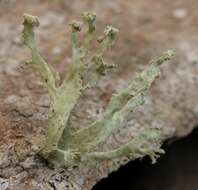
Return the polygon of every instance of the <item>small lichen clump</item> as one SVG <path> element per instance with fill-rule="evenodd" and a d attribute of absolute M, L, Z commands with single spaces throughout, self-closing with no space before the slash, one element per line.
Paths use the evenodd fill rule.
<path fill-rule="evenodd" d="M 88 126 L 82 128 L 76 132 L 72 132 L 72 126 L 69 121 L 72 114 L 73 109 L 84 90 L 96 85 L 101 76 L 105 75 L 114 65 L 106 64 L 103 59 L 104 54 L 113 44 L 119 29 L 108 26 L 105 30 L 103 35 L 97 39 L 98 45 L 94 53 L 90 51 L 93 38 L 95 34 L 95 25 L 96 15 L 85 11 L 82 15 L 83 23 L 76 21 L 70 22 L 71 31 L 72 53 L 72 67 L 67 77 L 61 83 L 51 70 L 46 62 L 40 54 L 35 41 L 34 28 L 39 26 L 38 18 L 32 15 L 24 14 L 24 26 L 22 34 L 24 43 L 30 50 L 32 55 L 32 60 L 25 63 L 39 73 L 45 86 L 48 91 L 50 99 L 50 105 L 48 123 L 48 130 L 46 134 L 46 143 L 40 151 L 40 155 L 46 159 L 51 164 L 55 167 L 66 167 L 76 165 L 82 162 L 97 161 L 97 160 L 112 159 L 124 156 L 128 156 L 132 159 L 140 158 L 148 154 L 154 163 L 159 155 L 165 152 L 160 148 L 161 133 L 159 129 L 146 129 L 127 143 L 116 149 L 105 152 L 98 152 L 90 151 L 100 143 L 105 141 L 113 131 L 122 127 L 126 124 L 128 115 L 138 107 L 144 103 L 144 93 L 150 87 L 153 82 L 160 74 L 159 66 L 173 56 L 174 52 L 170 50 L 164 53 L 157 59 L 152 61 L 151 63 L 142 73 L 129 83 L 128 87 L 117 94 L 113 95 L 105 110 L 97 120 Z M 78 35 L 84 23 L 87 29 L 83 39 L 82 45 L 79 45 L 78 39 Z"/>

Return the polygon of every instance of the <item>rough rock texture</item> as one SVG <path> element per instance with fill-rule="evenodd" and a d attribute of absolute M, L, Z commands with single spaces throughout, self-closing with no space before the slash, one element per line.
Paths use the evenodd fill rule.
<path fill-rule="evenodd" d="M 131 115 L 128 124 L 125 128 L 115 132 L 105 143 L 100 145 L 100 150 L 105 150 L 116 147 L 139 133 L 143 128 L 156 126 L 162 128 L 167 138 L 175 136 L 179 137 L 189 134 L 198 123 L 198 36 L 196 5 L 198 5 L 197 0 L 191 0 L 184 2 L 177 0 L 173 2 L 152 0 L 126 1 L 119 0 L 113 1 L 103 1 L 75 0 L 71 2 L 66 0 L 48 1 L 2 0 L 0 4 L 0 23 L 1 27 L 0 38 L 0 164 L 0 189 L 19 190 L 42 190 L 50 189 L 65 190 L 69 189 L 88 190 L 98 181 L 127 162 L 127 158 L 105 161 L 92 164 L 82 165 L 78 168 L 53 170 L 49 168 L 36 154 L 42 143 L 47 125 L 47 115 L 49 102 L 47 94 L 40 85 L 38 77 L 32 72 L 22 67 L 22 63 L 29 56 L 20 41 L 20 35 L 22 15 L 25 12 L 40 16 L 41 26 L 39 31 L 39 46 L 44 55 L 56 70 L 64 73 L 70 65 L 70 50 L 69 31 L 66 25 L 71 18 L 78 17 L 81 12 L 87 10 L 95 11 L 98 15 L 98 28 L 102 31 L 104 26 L 108 23 L 120 28 L 120 36 L 114 48 L 106 60 L 118 65 L 118 70 L 106 77 L 99 83 L 98 87 L 87 91 L 76 107 L 77 112 L 73 120 L 77 128 L 82 127 L 87 123 L 94 120 L 102 112 L 112 93 L 126 86 L 127 82 L 148 63 L 149 59 L 167 48 L 176 47 L 177 55 L 174 60 L 162 67 L 162 75 L 149 92 L 144 106 Z"/>

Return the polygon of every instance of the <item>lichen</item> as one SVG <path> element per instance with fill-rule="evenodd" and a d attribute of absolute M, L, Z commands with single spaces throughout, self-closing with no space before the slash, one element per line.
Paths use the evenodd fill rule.
<path fill-rule="evenodd" d="M 96 31 L 95 26 L 96 15 L 93 13 L 86 12 L 82 14 L 82 23 L 78 21 L 73 21 L 70 23 L 71 31 L 72 55 L 72 67 L 67 76 L 62 82 L 58 81 L 59 77 L 55 76 L 47 63 L 40 54 L 35 39 L 34 28 L 39 26 L 39 22 L 37 17 L 28 14 L 24 14 L 24 27 L 22 33 L 24 44 L 31 50 L 32 60 L 25 63 L 40 74 L 44 85 L 48 91 L 50 99 L 50 105 L 48 123 L 48 129 L 46 133 L 46 143 L 39 153 L 43 157 L 51 164 L 55 167 L 67 167 L 86 162 L 118 158 L 116 157 L 128 156 L 132 159 L 140 158 L 144 156 L 149 155 L 154 163 L 159 155 L 165 152 L 160 148 L 161 144 L 161 133 L 160 129 L 146 129 L 140 134 L 136 136 L 127 143 L 116 149 L 105 152 L 96 152 L 92 151 L 98 144 L 105 141 L 113 131 L 122 127 L 126 124 L 128 115 L 139 107 L 144 104 L 144 94 L 151 86 L 153 82 L 160 74 L 159 66 L 170 59 L 174 55 L 174 51 L 170 50 L 162 54 L 159 58 L 152 60 L 150 65 L 139 75 L 129 83 L 128 87 L 117 94 L 113 95 L 105 110 L 97 120 L 75 132 L 72 132 L 72 126 L 69 121 L 73 111 L 74 107 L 84 90 L 97 84 L 100 77 L 108 73 L 115 65 L 106 64 L 103 59 L 105 53 L 114 43 L 118 30 L 110 25 L 105 30 L 103 35 L 97 39 L 98 44 L 95 51 L 91 50 L 91 44 Z M 84 24 L 87 28 L 82 45 L 79 45 L 78 38 L 78 34 L 81 30 Z"/>

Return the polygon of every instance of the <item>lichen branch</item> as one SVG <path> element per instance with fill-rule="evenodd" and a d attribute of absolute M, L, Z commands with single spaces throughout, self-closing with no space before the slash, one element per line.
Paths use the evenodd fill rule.
<path fill-rule="evenodd" d="M 83 44 L 83 48 L 87 49 L 85 50 L 87 51 L 91 50 L 90 49 L 91 42 L 93 39 L 96 28 L 95 25 L 96 15 L 95 13 L 85 12 L 84 12 L 81 17 L 82 17 L 83 22 L 88 26 L 88 29 L 85 35 Z"/>
<path fill-rule="evenodd" d="M 23 22 L 24 27 L 22 33 L 22 38 L 24 43 L 31 51 L 32 56 L 32 60 L 31 61 L 27 61 L 26 64 L 40 74 L 43 80 L 43 82 L 48 90 L 51 97 L 53 97 L 55 93 L 56 89 L 56 81 L 53 74 L 50 69 L 48 65 L 42 57 L 39 52 L 36 43 L 34 31 L 34 27 L 38 27 L 39 26 L 39 22 L 37 17 L 28 14 L 24 14 L 24 24 Z"/>
<path fill-rule="evenodd" d="M 83 75 L 84 80 L 84 84 L 85 88 L 89 88 L 97 84 L 97 83 L 101 76 L 102 76 L 106 75 L 109 70 L 115 67 L 115 65 L 113 64 L 106 64 L 103 59 L 104 54 L 113 44 L 115 40 L 116 36 L 119 30 L 113 27 L 109 26 L 105 29 L 103 36 L 99 37 L 98 42 L 98 46 L 95 52 L 87 62 L 88 62 L 88 66 Z"/>
<path fill-rule="evenodd" d="M 149 156 L 151 159 L 153 164 L 155 163 L 160 154 L 165 154 L 164 150 L 160 148 L 161 146 L 160 138 L 161 136 L 161 131 L 158 129 L 145 129 L 145 130 L 136 136 L 131 140 L 127 143 L 123 145 L 116 149 L 104 152 L 94 152 L 88 153 L 84 156 L 82 161 L 91 161 L 106 160 L 113 159 L 125 156 L 127 156 L 132 160 L 146 156 Z"/>

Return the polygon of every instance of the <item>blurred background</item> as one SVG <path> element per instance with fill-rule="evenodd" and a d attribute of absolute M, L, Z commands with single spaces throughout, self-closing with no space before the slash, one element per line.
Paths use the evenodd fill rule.
<path fill-rule="evenodd" d="M 138 64 L 147 63 L 151 57 L 168 48 L 177 48 L 185 51 L 194 60 L 194 47 L 197 43 L 197 25 L 198 17 L 197 10 L 198 2 L 195 0 L 133 0 L 74 0 L 71 1 L 67 0 L 33 0 L 0 0 L 0 21 L 1 25 L 0 40 L 0 59 L 8 59 L 12 57 L 12 62 L 23 59 L 27 55 L 24 55 L 24 48 L 21 48 L 20 33 L 23 13 L 27 13 L 39 16 L 41 25 L 38 31 L 39 42 L 39 46 L 44 55 L 53 63 L 69 63 L 68 56 L 70 52 L 70 44 L 68 24 L 72 19 L 80 19 L 80 14 L 84 11 L 92 11 L 97 13 L 97 27 L 98 33 L 102 32 L 105 26 L 109 24 L 119 28 L 120 32 L 116 44 L 111 52 L 117 53 L 109 53 L 110 61 L 116 62 L 114 63 L 123 66 L 118 69 L 127 71 L 128 67 L 133 68 L 136 64 L 138 58 Z"/>
<path fill-rule="evenodd" d="M 67 69 L 67 65 L 71 64 L 71 52 L 70 33 L 68 25 L 72 19 L 80 19 L 80 14 L 85 11 L 91 11 L 97 13 L 97 33 L 101 34 L 107 24 L 119 28 L 119 34 L 115 45 L 109 52 L 106 57 L 107 62 L 114 63 L 118 66 L 117 70 L 108 76 L 113 80 L 107 80 L 104 85 L 103 91 L 98 90 L 97 96 L 106 102 L 117 86 L 113 84 L 118 84 L 131 78 L 132 73 L 139 71 L 152 58 L 158 55 L 162 52 L 170 48 L 176 48 L 177 54 L 174 62 L 185 59 L 185 64 L 197 64 L 198 56 L 198 0 L 50 0 L 0 0 L 0 85 L 4 86 L 4 90 L 1 94 L 2 98 L 12 94 L 18 94 L 22 97 L 28 96 L 28 94 L 42 94 L 42 89 L 36 85 L 35 75 L 30 73 L 29 71 L 21 70 L 20 64 L 29 57 L 29 53 L 23 45 L 21 41 L 22 17 L 25 12 L 39 17 L 40 23 L 40 27 L 36 32 L 38 39 L 39 48 L 52 67 L 63 75 Z M 121 188 L 117 182 L 112 185 L 116 180 L 121 179 L 121 175 L 127 175 L 121 183 L 127 183 L 125 190 L 131 189 L 146 190 L 154 189 L 173 190 L 194 190 L 198 189 L 198 168 L 192 165 L 190 170 L 186 169 L 192 160 L 187 158 L 184 162 L 180 162 L 180 157 L 186 156 L 179 153 L 180 156 L 174 156 L 170 158 L 163 158 L 174 165 L 169 166 L 162 165 L 157 168 L 144 168 L 145 165 L 139 166 L 139 161 L 136 166 L 131 166 L 117 177 L 111 178 L 109 182 L 105 182 L 95 187 L 95 190 L 116 189 Z M 197 152 L 195 148 L 198 142 L 195 140 L 198 136 L 194 140 L 193 153 L 189 158 L 198 158 Z M 7 137 L 4 139 L 6 129 L 0 128 L 0 140 L 7 142 Z M 31 128 L 28 129 L 20 125 L 20 130 L 28 134 L 35 130 Z M 145 175 L 138 174 L 138 177 L 134 175 L 133 170 L 137 171 L 146 172 Z M 15 138 L 14 134 L 16 131 L 11 132 L 10 138 Z M 158 170 L 158 168 L 166 168 L 170 171 L 164 170 Z M 141 188 L 136 184 L 144 184 Z M 185 165 L 184 170 L 181 170 L 182 165 Z M 179 149 L 182 153 L 182 144 Z M 27 114 L 31 115 L 28 109 Z M 42 125 L 37 122 L 35 125 Z M 172 173 L 175 170 L 180 172 Z M 12 114 L 11 118 L 16 118 Z M 188 183 L 193 185 L 189 187 Z M 174 162 L 170 162 L 171 158 Z M 153 183 L 157 183 L 156 187 Z M 8 100 L 13 102 L 13 99 Z M 191 174 L 188 173 L 193 170 Z M 164 182 L 164 189 L 162 187 Z"/>

